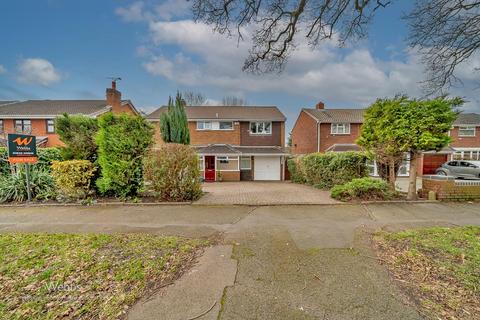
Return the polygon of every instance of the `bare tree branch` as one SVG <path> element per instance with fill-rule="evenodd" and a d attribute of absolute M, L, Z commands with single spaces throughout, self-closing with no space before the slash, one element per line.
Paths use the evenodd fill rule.
<path fill-rule="evenodd" d="M 425 65 L 427 73 L 427 78 L 424 82 L 424 87 L 427 93 L 432 94 L 456 84 L 461 84 L 461 80 L 455 75 L 455 71 L 459 65 L 468 60 L 480 47 L 480 1 L 464 0 L 417 0 L 415 8 L 406 18 L 410 27 L 409 43 L 412 47 L 418 49 L 422 56 L 422 61 Z"/>
<path fill-rule="evenodd" d="M 253 45 L 245 62 L 243 70 L 253 72 L 266 72 L 281 71 L 296 45 L 296 38 L 305 36 L 309 44 L 313 47 L 323 40 L 331 39 L 338 34 L 339 45 L 344 45 L 347 40 L 364 37 L 366 33 L 366 27 L 377 10 L 390 4 L 391 0 L 191 0 L 193 4 L 193 12 L 196 21 L 201 21 L 213 26 L 214 30 L 222 34 L 232 35 L 236 31 L 239 41 L 243 39 L 245 30 L 252 30 Z"/>

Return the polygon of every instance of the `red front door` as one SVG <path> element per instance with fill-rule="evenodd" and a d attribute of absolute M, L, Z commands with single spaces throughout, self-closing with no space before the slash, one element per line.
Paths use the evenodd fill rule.
<path fill-rule="evenodd" d="M 205 156 L 205 181 L 207 181 L 211 182 L 215 181 L 216 174 L 215 169 L 215 156 Z"/>

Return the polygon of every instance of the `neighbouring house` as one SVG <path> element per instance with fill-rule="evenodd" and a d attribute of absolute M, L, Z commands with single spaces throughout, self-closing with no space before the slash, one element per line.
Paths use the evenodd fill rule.
<path fill-rule="evenodd" d="M 302 108 L 291 133 L 292 141 L 291 154 L 306 154 L 314 152 L 335 152 L 358 151 L 362 148 L 356 144 L 364 118 L 365 109 L 326 109 L 324 103 L 320 102 L 313 108 Z M 453 140 L 450 146 L 438 152 L 425 152 L 419 160 L 419 174 L 432 174 L 443 163 L 451 159 L 480 160 L 480 115 L 473 113 L 460 113 L 450 133 Z M 399 176 L 409 176 L 408 156 L 399 169 Z M 379 175 L 375 162 L 369 164 L 372 175 Z"/>
<path fill-rule="evenodd" d="M 97 117 L 107 112 L 122 113 L 139 114 L 132 102 L 129 100 L 122 100 L 120 91 L 116 90 L 116 84 L 113 80 L 112 87 L 106 89 L 106 100 L 38 100 L 16 101 L 0 101 L 0 144 L 6 145 L 6 137 L 8 133 L 16 133 L 31 134 L 37 136 L 37 145 L 44 147 L 51 147 L 63 145 L 55 131 L 55 118 L 65 113 L 73 115 L 80 114 L 92 117 Z"/>
<path fill-rule="evenodd" d="M 205 181 L 276 180 L 284 180 L 285 174 L 285 157 L 288 155 L 284 148 L 285 140 L 285 124 L 286 118 L 278 108 L 274 106 L 187 106 L 186 111 L 191 141 L 191 145 L 195 148 L 199 156 L 202 175 Z M 159 119 L 161 114 L 167 111 L 168 107 L 164 106 L 159 108 L 147 116 L 148 120 L 155 124 L 156 131 L 155 138 L 157 146 L 163 144 L 160 133 Z"/>

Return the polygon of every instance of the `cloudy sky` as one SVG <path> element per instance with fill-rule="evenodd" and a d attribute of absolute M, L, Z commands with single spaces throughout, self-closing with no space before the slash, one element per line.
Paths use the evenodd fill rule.
<path fill-rule="evenodd" d="M 237 43 L 237 39 L 214 34 L 209 26 L 194 23 L 191 19 L 189 2 L 181 0 L 132 1 L 128 0 L 88 0 L 76 1 L 55 0 L 1 1 L 0 37 L 2 41 L 0 53 L 0 100 L 19 99 L 102 99 L 110 76 L 119 76 L 123 79 L 118 85 L 124 97 L 132 100 L 136 106 L 147 111 L 167 102 L 169 95 L 174 95 L 177 90 L 202 92 L 213 105 L 227 95 L 241 96 L 252 105 L 278 105 L 289 119 L 289 129 L 302 107 L 313 107 L 317 101 L 324 101 L 327 107 L 359 108 L 367 106 L 377 98 L 403 93 L 413 96 L 422 96 L 419 81 L 423 80 L 423 70 L 417 55 L 405 45 L 407 29 L 401 18 L 413 1 L 398 1 L 378 15 L 370 28 L 369 38 L 340 49 L 333 43 L 325 43 L 313 51 L 301 42 L 283 73 L 257 76 L 243 73 L 241 68 L 250 45 L 248 41 Z M 469 102 L 465 107 L 465 111 L 480 112 L 480 100 L 478 87 L 479 73 L 472 73 L 472 66 L 480 66 L 480 59 L 474 59 L 460 69 L 457 74 L 465 85 L 450 89 L 451 94 L 465 97 Z"/>

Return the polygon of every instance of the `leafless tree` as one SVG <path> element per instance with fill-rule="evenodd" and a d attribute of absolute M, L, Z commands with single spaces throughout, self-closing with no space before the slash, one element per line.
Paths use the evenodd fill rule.
<path fill-rule="evenodd" d="M 182 97 L 185 102 L 187 106 L 200 106 L 205 104 L 207 100 L 206 97 L 202 93 L 190 91 L 185 91 L 182 93 Z"/>
<path fill-rule="evenodd" d="M 247 105 L 247 101 L 243 98 L 235 96 L 224 96 L 222 100 L 222 105 L 225 106 L 243 106 Z"/>
<path fill-rule="evenodd" d="M 434 93 L 443 88 L 447 88 L 461 81 L 455 74 L 456 68 L 474 55 L 480 48 L 480 0 L 417 0 L 416 5 L 413 10 L 406 18 L 410 27 L 409 41 L 412 48 L 417 48 L 420 52 L 427 71 L 427 78 L 424 83 L 427 93 Z"/>
<path fill-rule="evenodd" d="M 196 20 L 212 25 L 218 33 L 231 35 L 235 32 L 242 41 L 245 27 L 253 26 L 254 30 L 252 35 L 253 45 L 243 67 L 244 70 L 255 72 L 269 72 L 281 70 L 295 46 L 295 39 L 299 34 L 304 35 L 312 46 L 316 46 L 320 41 L 333 38 L 334 30 L 338 35 L 339 44 L 343 45 L 348 38 L 360 38 L 366 35 L 366 27 L 377 10 L 388 5 L 391 0 L 191 0 L 193 4 L 193 12 Z"/>
<path fill-rule="evenodd" d="M 349 40 L 355 40 L 366 36 L 368 26 L 375 14 L 396 0 L 191 0 L 193 7 L 193 13 L 196 20 L 212 25 L 215 31 L 230 36 L 236 34 L 240 42 L 247 32 L 252 39 L 253 44 L 243 66 L 244 70 L 254 72 L 268 72 L 281 71 L 289 57 L 301 38 L 305 38 L 313 48 L 323 41 L 329 39 L 336 39 L 341 47 Z M 480 0 L 416 0 L 413 11 L 406 16 L 410 29 L 409 43 L 420 51 L 426 67 L 428 76 L 425 83 L 430 93 L 438 91 L 458 80 L 454 74 L 456 67 L 471 57 L 480 48 Z"/>

